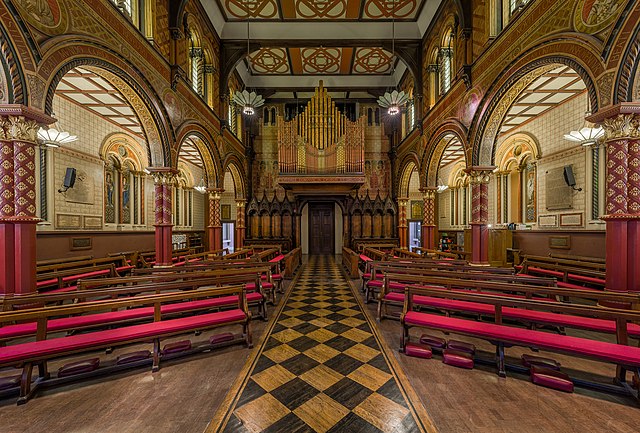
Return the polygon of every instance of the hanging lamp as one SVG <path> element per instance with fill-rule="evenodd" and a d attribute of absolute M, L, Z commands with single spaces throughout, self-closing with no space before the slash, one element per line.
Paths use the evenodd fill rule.
<path fill-rule="evenodd" d="M 37 135 L 38 140 L 45 146 L 53 148 L 57 148 L 64 144 L 67 144 L 78 140 L 78 137 L 69 133 L 70 132 L 63 131 L 60 125 L 59 120 L 57 123 L 60 130 L 53 127 L 39 128 Z"/>
<path fill-rule="evenodd" d="M 604 129 L 600 126 L 594 127 L 594 125 L 587 121 L 586 118 L 590 116 L 592 112 L 588 111 L 585 113 L 585 120 L 584 124 L 582 128 L 578 130 L 571 130 L 568 134 L 564 134 L 564 138 L 571 141 L 580 143 L 584 146 L 594 145 L 604 134 Z"/>
<path fill-rule="evenodd" d="M 244 114 L 250 116 L 256 114 L 256 109 L 264 105 L 264 100 L 261 95 L 259 95 L 254 92 L 250 92 L 244 89 L 242 92 L 235 92 L 232 99 L 235 104 L 241 107 Z M 250 60 L 249 56 L 250 52 L 250 14 L 248 6 L 247 9 L 247 55 L 246 59 L 247 63 L 247 72 L 250 73 Z"/>
<path fill-rule="evenodd" d="M 409 99 L 409 95 L 402 91 L 398 92 L 395 88 L 392 92 L 384 92 L 386 93 L 378 98 L 378 105 L 387 109 L 387 113 L 392 116 L 399 114 L 401 110 L 401 107 L 405 105 Z M 395 0 L 394 0 L 392 4 L 392 80 L 395 76 Z"/>

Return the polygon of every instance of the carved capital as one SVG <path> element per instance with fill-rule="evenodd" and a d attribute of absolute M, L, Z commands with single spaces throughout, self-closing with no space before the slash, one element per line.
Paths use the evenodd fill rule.
<path fill-rule="evenodd" d="M 171 168 L 163 167 L 151 167 L 147 169 L 153 177 L 155 185 L 165 185 L 172 186 L 175 184 L 176 180 L 177 171 Z"/>
<path fill-rule="evenodd" d="M 182 30 L 180 28 L 174 27 L 169 29 L 170 31 L 172 41 L 173 40 L 179 40 L 183 38 L 184 38 L 184 34 Z"/>
<path fill-rule="evenodd" d="M 438 187 L 423 187 L 425 188 L 420 188 L 419 190 L 423 195 L 423 199 L 426 200 L 434 200 L 436 196 L 437 188 Z"/>
<path fill-rule="evenodd" d="M 491 175 L 493 174 L 494 166 L 481 167 L 479 166 L 475 166 L 464 170 L 468 175 L 470 180 L 471 185 L 478 184 L 484 184 L 489 183 Z"/>
<path fill-rule="evenodd" d="M 640 114 L 619 114 L 610 118 L 604 119 L 602 125 L 605 131 L 605 139 L 609 140 L 625 138 L 640 138 Z"/>
<path fill-rule="evenodd" d="M 212 200 L 218 201 L 221 199 L 221 195 L 224 190 L 223 188 L 208 188 L 207 191 L 209 195 L 209 199 Z"/>
<path fill-rule="evenodd" d="M 437 73 L 439 69 L 439 68 L 438 64 L 429 64 L 428 66 L 427 64 L 426 70 L 431 73 Z"/>
<path fill-rule="evenodd" d="M 8 116 L 6 127 L 6 137 L 9 139 L 19 141 L 35 143 L 37 138 L 37 133 L 40 126 L 35 120 L 25 118 L 24 116 Z"/>

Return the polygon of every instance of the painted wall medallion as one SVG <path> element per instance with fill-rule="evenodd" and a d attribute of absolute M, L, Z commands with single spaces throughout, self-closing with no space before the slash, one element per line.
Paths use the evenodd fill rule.
<path fill-rule="evenodd" d="M 618 16 L 626 2 L 625 0 L 579 0 L 574 13 L 574 25 L 577 31 L 590 34 L 595 34 L 600 32 L 610 26 Z"/>
<path fill-rule="evenodd" d="M 59 3 L 58 0 L 15 0 L 13 2 L 26 22 L 45 34 L 54 35 L 65 33 L 67 30 L 68 18 L 68 14 L 64 6 Z"/>

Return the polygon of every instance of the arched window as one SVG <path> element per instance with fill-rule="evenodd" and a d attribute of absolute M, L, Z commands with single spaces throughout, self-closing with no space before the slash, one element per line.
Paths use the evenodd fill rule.
<path fill-rule="evenodd" d="M 443 95 L 449 91 L 451 86 L 453 65 L 453 34 L 450 29 L 445 36 L 441 47 L 440 47 L 438 59 L 438 65 L 439 85 L 440 95 Z"/>
<path fill-rule="evenodd" d="M 139 29 L 147 39 L 152 40 L 154 36 L 155 4 L 154 0 L 111 0 L 127 19 L 129 19 L 135 27 Z"/>
<path fill-rule="evenodd" d="M 530 3 L 530 0 L 491 0 L 490 7 L 491 14 L 490 31 L 490 36 L 497 36 L 507 25 L 511 21 L 512 17 L 524 9 L 525 6 Z"/>
<path fill-rule="evenodd" d="M 440 50 L 437 48 L 435 48 L 432 53 L 429 64 L 427 67 L 428 76 L 429 98 L 429 106 L 432 107 L 435 103 L 437 99 L 440 94 L 439 64 L 438 63 Z"/>
<path fill-rule="evenodd" d="M 189 75 L 192 85 L 193 90 L 200 95 L 204 95 L 203 91 L 204 87 L 203 79 L 204 61 L 203 63 L 204 54 L 198 37 L 195 31 L 191 29 L 189 40 L 190 45 L 189 48 Z"/>
<path fill-rule="evenodd" d="M 207 104 L 210 108 L 213 108 L 214 102 L 215 77 L 216 67 L 215 60 L 210 49 L 206 48 L 203 51 L 203 56 L 202 58 L 203 64 L 201 68 L 202 72 L 202 90 L 201 94 L 205 97 Z"/>
<path fill-rule="evenodd" d="M 129 225 L 133 226 L 145 224 L 144 209 L 144 195 L 146 176 L 141 167 L 141 154 L 138 143 L 130 137 L 119 134 L 110 137 L 104 145 L 101 151 L 101 157 L 105 161 L 104 178 L 104 220 L 106 224 Z"/>

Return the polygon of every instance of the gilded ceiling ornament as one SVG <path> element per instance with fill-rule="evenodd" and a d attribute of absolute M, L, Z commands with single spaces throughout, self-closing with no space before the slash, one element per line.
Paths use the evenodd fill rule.
<path fill-rule="evenodd" d="M 233 17 L 240 19 L 246 19 L 246 17 L 267 19 L 278 18 L 278 7 L 275 0 L 226 0 L 224 4 L 226 12 Z"/>
<path fill-rule="evenodd" d="M 408 18 L 414 16 L 418 8 L 418 0 L 367 0 L 364 7 L 363 17 L 371 19 L 389 18 L 394 17 L 397 19 Z"/>
<path fill-rule="evenodd" d="M 358 48 L 355 53 L 353 70 L 355 73 L 366 74 L 383 74 L 391 71 L 392 65 L 392 54 L 381 48 Z"/>
<path fill-rule="evenodd" d="M 324 0 L 320 1 L 314 0 L 299 0 L 295 2 L 298 18 L 315 19 L 330 19 L 343 18 L 345 14 L 347 5 L 346 0 Z"/>
<path fill-rule="evenodd" d="M 342 51 L 337 48 L 330 48 L 321 47 L 317 48 L 306 48 L 301 50 L 303 71 L 309 74 L 334 74 L 339 72 Z"/>
<path fill-rule="evenodd" d="M 262 48 L 257 52 L 249 56 L 250 66 L 254 72 L 262 74 L 287 74 L 290 70 L 286 51 L 282 48 L 268 48 Z"/>

